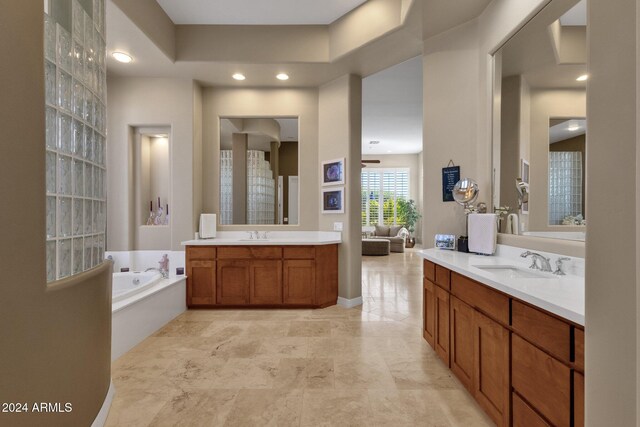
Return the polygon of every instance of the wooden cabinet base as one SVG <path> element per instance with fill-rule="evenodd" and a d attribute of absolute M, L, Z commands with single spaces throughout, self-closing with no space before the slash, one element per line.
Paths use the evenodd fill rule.
<path fill-rule="evenodd" d="M 276 247 L 236 246 L 230 247 L 188 246 L 186 253 L 187 287 L 187 307 L 193 308 L 322 308 L 337 304 L 338 294 L 338 245 L 323 245 L 321 246 L 297 246 Z"/>
<path fill-rule="evenodd" d="M 485 412 L 498 426 L 531 427 L 584 427 L 584 329 L 566 320 L 467 277 L 425 260 L 423 280 L 423 337 L 472 395 Z"/>

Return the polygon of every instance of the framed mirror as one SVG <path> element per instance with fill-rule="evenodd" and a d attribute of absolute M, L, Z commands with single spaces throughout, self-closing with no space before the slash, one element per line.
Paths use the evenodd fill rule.
<path fill-rule="evenodd" d="M 586 0 L 553 0 L 513 36 L 494 55 L 494 87 L 495 111 L 493 154 L 493 197 L 494 211 L 500 214 L 500 232 L 504 233 L 570 240 L 584 240 L 586 235 L 587 217 L 585 210 L 587 123 L 586 119 L 587 61 L 586 40 Z"/>
<path fill-rule="evenodd" d="M 299 135 L 298 117 L 229 117 L 220 119 L 220 206 L 219 221 L 221 225 L 233 224 L 238 225 L 252 224 L 269 225 L 297 225 L 299 221 Z"/>

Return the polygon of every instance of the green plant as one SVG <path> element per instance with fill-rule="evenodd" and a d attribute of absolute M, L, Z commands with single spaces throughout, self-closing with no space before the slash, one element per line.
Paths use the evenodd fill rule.
<path fill-rule="evenodd" d="M 418 211 L 417 207 L 413 199 L 406 200 L 402 199 L 397 199 L 397 213 L 398 223 L 404 225 L 411 235 L 415 230 L 415 224 L 423 217 Z"/>

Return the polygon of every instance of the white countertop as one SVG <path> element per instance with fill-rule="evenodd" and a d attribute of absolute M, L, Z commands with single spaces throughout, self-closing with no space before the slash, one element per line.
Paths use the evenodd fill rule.
<path fill-rule="evenodd" d="M 577 274 L 569 274 L 565 276 L 557 276 L 550 273 L 540 273 L 544 278 L 504 278 L 492 272 L 474 267 L 480 265 L 514 265 L 527 270 L 532 260 L 520 258 L 517 253 L 523 252 L 522 248 L 503 247 L 496 256 L 486 256 L 443 250 L 433 248 L 420 251 L 420 256 L 433 262 L 474 280 L 578 324 L 584 326 L 585 300 L 585 291 L 584 276 Z M 574 263 L 579 266 L 583 266 L 583 259 L 573 258 L 569 263 Z M 556 255 L 551 255 L 551 265 L 555 266 Z M 572 270 L 570 265 L 568 271 Z"/>
<path fill-rule="evenodd" d="M 183 246 L 246 246 L 250 245 L 254 246 L 279 246 L 296 245 L 300 246 L 309 245 L 321 245 L 338 244 L 342 242 L 341 236 L 341 232 L 313 231 L 274 231 L 268 232 L 268 239 L 250 239 L 248 231 L 218 231 L 216 237 L 217 238 L 192 240 L 181 242 Z M 265 231 L 260 231 L 261 236 Z"/>

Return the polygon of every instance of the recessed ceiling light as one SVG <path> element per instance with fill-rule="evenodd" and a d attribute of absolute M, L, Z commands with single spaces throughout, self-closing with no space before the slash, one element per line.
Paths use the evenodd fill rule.
<path fill-rule="evenodd" d="M 113 58 L 122 63 L 128 63 L 132 62 L 133 59 L 129 54 L 122 52 L 117 51 L 112 53 Z"/>
<path fill-rule="evenodd" d="M 232 78 L 236 80 L 241 81 L 245 80 L 246 78 L 243 74 L 239 73 L 236 73 L 232 75 Z"/>
<path fill-rule="evenodd" d="M 285 73 L 280 73 L 276 75 L 276 78 L 279 80 L 284 81 L 289 79 L 289 76 Z"/>
<path fill-rule="evenodd" d="M 588 74 L 586 74 L 579 76 L 576 80 L 576 81 L 580 81 L 580 82 L 588 80 L 589 76 Z"/>

